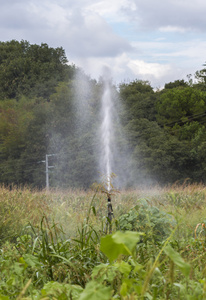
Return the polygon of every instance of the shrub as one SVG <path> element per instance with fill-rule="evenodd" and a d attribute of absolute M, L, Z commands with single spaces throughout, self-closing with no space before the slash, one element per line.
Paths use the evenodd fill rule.
<path fill-rule="evenodd" d="M 156 206 L 151 206 L 149 201 L 145 199 L 140 199 L 139 203 L 135 206 L 129 210 L 129 212 L 120 216 L 118 220 L 118 226 L 120 230 L 127 231 L 125 230 L 144 232 L 146 235 L 146 239 L 151 238 L 155 241 L 161 241 L 168 237 L 171 233 L 171 229 L 175 226 L 175 222 L 172 216 L 166 212 L 160 211 Z"/>

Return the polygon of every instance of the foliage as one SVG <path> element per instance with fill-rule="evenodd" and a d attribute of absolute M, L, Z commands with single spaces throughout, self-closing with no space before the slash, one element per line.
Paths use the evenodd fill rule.
<path fill-rule="evenodd" d="M 54 186 L 68 187 L 68 186 L 88 188 L 94 181 L 97 174 L 95 166 L 96 166 L 96 160 L 94 152 L 94 141 L 95 137 L 94 126 L 94 119 L 91 118 L 91 114 L 90 110 L 84 118 L 78 114 L 81 112 L 75 103 L 76 91 L 72 82 L 68 83 L 63 83 L 56 88 L 56 92 L 51 97 L 51 113 L 49 117 L 50 126 L 49 130 L 50 134 L 49 145 L 49 151 L 52 153 L 57 153 L 56 161 L 54 161 L 55 165 L 55 170 L 54 174 L 51 174 L 51 184 Z M 89 97 L 87 105 L 91 105 Z"/>
<path fill-rule="evenodd" d="M 195 77 L 197 80 L 197 88 L 199 88 L 201 90 L 206 91 L 206 67 L 205 69 L 206 64 L 205 63 L 203 64 L 204 68 L 202 70 L 198 71 L 195 73 Z"/>
<path fill-rule="evenodd" d="M 45 187 L 45 154 L 56 154 L 50 160 L 49 179 L 51 187 L 79 187 L 87 189 L 99 176 L 101 161 L 100 149 L 101 139 L 98 130 L 101 118 L 101 100 L 104 88 L 104 83 L 101 78 L 98 82 L 92 79 L 73 65 L 69 65 L 63 47 L 53 48 L 44 43 L 40 45 L 33 45 L 26 41 L 13 41 L 0 42 L 0 182 L 8 186 L 14 184 L 19 186 L 24 185 L 41 188 Z M 115 182 L 118 186 L 127 187 L 136 187 L 145 183 L 154 184 L 172 184 L 178 181 L 182 183 L 189 178 L 191 182 L 206 182 L 206 159 L 205 152 L 206 130 L 205 126 L 206 115 L 205 68 L 196 73 L 196 82 L 182 80 L 166 83 L 162 90 L 154 90 L 148 81 L 137 80 L 117 86 L 110 84 L 113 107 L 117 110 L 113 114 L 116 141 L 112 143 L 111 150 L 115 154 L 112 163 L 112 170 L 118 177 Z"/>
<path fill-rule="evenodd" d="M 180 88 L 182 89 L 176 88 L 166 90 L 160 94 L 156 107 L 157 107 L 157 120 L 161 125 L 173 127 L 176 123 L 177 124 L 183 125 L 188 122 L 198 121 L 200 122 L 206 118 L 204 114 L 206 107 L 206 94 L 199 90 L 192 87 Z"/>
<path fill-rule="evenodd" d="M 55 49 L 50 47 L 46 44 L 42 42 L 41 46 L 37 45 L 30 45 L 29 42 L 23 40 L 20 42 L 13 40 L 9 42 L 0 42 L 0 99 L 17 98 L 22 95 L 29 96 L 48 97 L 53 92 L 57 82 L 66 80 L 73 75 L 73 67 L 66 65 L 67 61 L 64 50 L 60 47 Z"/>
<path fill-rule="evenodd" d="M 151 205 L 148 200 L 144 199 L 140 199 L 138 204 L 134 207 L 127 213 L 120 216 L 118 220 L 118 227 L 122 230 L 127 230 L 140 232 L 144 232 L 145 236 L 144 240 L 152 239 L 155 242 L 161 241 L 166 239 L 170 234 L 175 225 L 175 222 L 171 215 L 159 210 L 157 207 Z"/>
<path fill-rule="evenodd" d="M 124 224 L 132 224 L 129 230 L 115 231 L 107 236 L 102 229 L 101 218 L 97 218 L 100 211 L 100 197 L 98 193 L 86 194 L 82 198 L 82 192 L 70 192 L 64 195 L 56 193 L 44 194 L 40 192 L 31 193 L 27 190 L 15 190 L 1 189 L 5 199 L 9 199 L 13 194 L 13 203 L 16 207 L 33 203 L 33 215 L 39 216 L 29 223 L 21 224 L 22 230 L 18 232 L 15 240 L 3 239 L 0 250 L 0 299 L 81 299 L 85 300 L 94 299 L 106 300 L 119 299 L 205 299 L 205 270 L 204 266 L 205 254 L 205 223 L 200 220 L 200 214 L 205 204 L 205 186 L 189 186 L 181 187 L 177 186 L 167 190 L 152 191 L 149 197 L 150 201 L 145 201 L 138 197 L 137 191 L 116 195 L 122 206 L 129 208 L 136 202 L 138 209 L 133 207 L 129 211 L 127 216 L 120 213 L 119 220 Z M 80 216 L 85 212 L 85 219 L 81 223 L 77 219 L 76 226 L 77 230 L 74 237 L 66 237 L 60 224 L 55 223 L 53 216 L 61 202 L 72 196 L 73 201 L 70 205 L 75 213 L 76 205 Z M 180 240 L 176 234 L 181 226 L 180 222 L 170 232 L 165 232 L 163 227 L 168 228 L 166 224 L 171 224 L 171 212 L 174 208 L 173 216 L 178 220 L 177 214 L 182 218 L 181 208 L 184 208 L 184 202 L 188 207 L 187 213 L 184 217 Z M 44 206 L 44 215 L 34 208 L 34 204 L 39 200 L 45 199 L 52 207 Z M 82 200 L 90 197 L 91 201 L 86 212 L 80 205 L 79 198 Z M 162 239 L 155 240 L 155 231 L 151 228 L 153 224 L 158 224 L 162 231 L 156 230 L 158 236 L 163 235 Z M 186 223 L 190 224 L 190 235 L 185 235 Z M 136 225 L 140 219 L 142 232 L 130 230 L 141 228 Z M 192 222 L 193 214 L 199 219 L 199 223 Z M 17 209 L 15 217 L 11 215 L 13 221 L 21 213 Z M 119 213 L 115 204 L 115 196 L 113 196 L 115 213 Z M 96 207 L 95 214 L 91 214 L 90 207 Z M 144 222 L 145 218 L 151 226 L 150 229 Z M 154 241 L 149 230 L 153 230 Z M 192 237 L 196 230 L 196 238 Z M 178 203 L 182 204 L 178 210 Z M 6 222 L 8 229 L 10 222 Z M 71 226 L 68 221 L 66 227 Z M 11 217 L 7 215 L 6 221 Z M 62 213 L 66 210 L 63 206 Z"/>
<path fill-rule="evenodd" d="M 151 86 L 148 81 L 143 81 L 137 80 L 128 84 L 124 84 L 120 85 L 120 96 L 126 108 L 127 108 L 124 114 L 124 119 L 127 119 L 128 121 L 132 118 L 139 119 L 145 118 L 151 121 L 155 121 L 155 114 L 156 112 L 154 104 L 155 102 L 155 95 L 153 90 Z"/>
<path fill-rule="evenodd" d="M 166 83 L 165 85 L 165 89 L 169 89 L 178 88 L 176 87 L 180 88 L 187 87 L 188 85 L 188 83 L 183 80 L 175 80 L 174 82 Z"/>
<path fill-rule="evenodd" d="M 29 221 L 35 224 L 39 223 L 44 210 L 50 211 L 49 209 L 46 197 L 44 193 L 39 193 L 31 192 L 29 189 L 25 188 L 23 190 L 14 188 L 9 192 L 5 187 L 1 187 L 0 190 L 0 236 L 0 244 L 2 244 L 6 241 L 15 241 L 22 231 L 22 229 Z"/>
<path fill-rule="evenodd" d="M 124 102 L 125 106 L 125 113 L 122 117 L 122 121 L 125 126 L 129 142 L 130 150 L 132 154 L 134 169 L 138 170 L 138 175 L 133 171 L 133 176 L 141 183 L 141 178 L 137 178 L 139 173 L 143 179 L 142 182 L 149 180 L 164 184 L 179 181 L 183 182 L 187 177 L 193 182 L 198 181 L 205 181 L 205 157 L 202 153 L 203 140 L 197 141 L 199 134 L 205 138 L 205 124 L 206 118 L 205 114 L 206 96 L 205 91 L 200 90 L 197 85 L 190 85 L 183 81 L 176 81 L 173 83 L 166 84 L 164 89 L 155 93 L 147 87 L 149 85 L 139 81 L 120 86 L 120 95 Z M 142 84 L 142 89 L 139 88 Z"/>

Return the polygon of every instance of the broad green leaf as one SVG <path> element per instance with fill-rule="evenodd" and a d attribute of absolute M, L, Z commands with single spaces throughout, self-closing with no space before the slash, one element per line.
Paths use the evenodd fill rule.
<path fill-rule="evenodd" d="M 164 251 L 169 257 L 178 267 L 181 271 L 186 277 L 189 276 L 190 270 L 190 265 L 183 260 L 183 259 L 178 252 L 175 251 L 172 247 L 168 245 L 169 246 L 165 247 Z"/>
<path fill-rule="evenodd" d="M 96 281 L 97 282 L 104 282 L 102 281 L 107 280 L 108 282 L 112 282 L 116 275 L 117 275 L 117 271 L 118 272 L 116 267 L 112 265 L 113 266 L 106 264 L 101 264 L 94 267 L 92 273 L 92 279 Z"/>
<path fill-rule="evenodd" d="M 29 266 L 34 267 L 40 267 L 43 265 L 39 262 L 38 258 L 31 254 L 25 254 L 23 258 L 24 258 L 25 263 Z"/>
<path fill-rule="evenodd" d="M 0 300 L 9 300 L 10 298 L 8 296 L 0 295 Z"/>
<path fill-rule="evenodd" d="M 118 268 L 118 270 L 125 276 L 123 277 L 128 277 L 130 273 L 132 268 L 131 265 L 130 265 L 126 262 L 125 261 L 121 261 L 119 264 L 118 262 L 113 265 Z"/>
<path fill-rule="evenodd" d="M 120 293 L 122 296 L 126 296 L 127 295 L 128 287 L 126 282 L 123 282 L 120 289 Z"/>
<path fill-rule="evenodd" d="M 137 243 L 140 239 L 140 237 L 142 234 L 138 232 L 128 231 L 123 232 L 119 231 L 118 231 L 113 234 L 113 240 L 118 244 L 122 243 L 132 252 Z"/>
<path fill-rule="evenodd" d="M 108 258 L 111 262 L 119 257 L 119 255 L 132 255 L 132 251 L 139 240 L 140 238 L 141 233 L 135 232 L 125 231 L 127 232 L 121 232 L 119 231 L 111 235 L 107 235 L 107 236 L 101 238 L 101 242 L 100 249 Z"/>
<path fill-rule="evenodd" d="M 116 244 L 111 235 L 107 235 L 106 237 L 102 237 L 101 240 L 100 249 L 108 258 L 110 262 L 111 262 L 119 257 L 120 254 L 129 255 L 131 254 L 128 249 L 125 248 L 124 244 Z"/>
<path fill-rule="evenodd" d="M 86 286 L 86 287 L 82 293 L 81 294 L 79 300 L 109 300 L 111 299 L 112 291 L 110 287 L 107 287 L 101 284 L 94 281 L 90 281 Z"/>
<path fill-rule="evenodd" d="M 83 290 L 82 287 L 81 287 L 77 285 L 73 285 L 62 283 L 51 281 L 46 283 L 41 291 L 42 296 L 46 296 L 50 295 L 51 296 L 58 297 L 58 299 L 68 299 L 69 296 L 72 296 L 72 299 L 77 300 L 79 300 L 80 295 Z"/>
<path fill-rule="evenodd" d="M 107 264 L 102 264 L 104 263 L 100 264 L 94 267 L 92 271 L 92 279 L 93 279 L 97 276 L 99 277 L 100 276 L 102 275 L 100 274 L 105 272 L 105 270 L 107 270 L 109 265 Z"/>
<path fill-rule="evenodd" d="M 73 285 L 71 286 L 72 294 L 71 292 L 72 298 L 74 300 L 78 300 L 80 296 L 80 294 L 81 294 L 83 289 L 82 288 L 81 286 L 77 285 Z"/>

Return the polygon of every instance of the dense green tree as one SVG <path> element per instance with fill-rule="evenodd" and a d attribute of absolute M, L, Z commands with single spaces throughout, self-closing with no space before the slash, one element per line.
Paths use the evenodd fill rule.
<path fill-rule="evenodd" d="M 46 117 L 48 102 L 43 103 L 43 99 L 36 99 L 28 101 L 28 99 L 22 98 L 17 102 L 14 100 L 0 101 L 0 175 L 0 182 L 7 184 L 27 184 L 40 187 L 45 186 L 45 174 L 43 175 L 42 167 L 38 162 L 45 157 L 48 139 L 46 136 L 47 129 L 45 128 L 46 124 Z"/>
<path fill-rule="evenodd" d="M 31 186 L 35 186 L 40 188 L 45 187 L 45 161 L 45 155 L 48 154 L 49 136 L 49 125 L 48 120 L 50 113 L 50 103 L 43 99 L 36 98 L 32 100 L 32 114 L 33 116 L 26 127 L 24 138 L 25 138 L 25 148 L 22 152 L 20 158 L 22 170 L 22 183 L 27 184 Z"/>
<path fill-rule="evenodd" d="M 120 97 L 122 101 L 125 108 L 125 111 L 122 117 L 123 122 L 127 121 L 132 118 L 138 119 L 141 118 L 145 118 L 151 120 L 155 120 L 155 113 L 156 115 L 155 105 L 156 97 L 154 92 L 148 81 L 143 81 L 137 80 L 127 84 L 121 84 L 120 87 Z"/>
<path fill-rule="evenodd" d="M 75 67 L 68 65 L 64 50 L 60 47 L 55 49 L 50 47 L 44 43 L 40 45 L 30 45 L 29 42 L 25 41 L 18 42 L 18 41 L 13 40 L 9 42 L 0 42 L 0 99 L 14 98 L 18 99 L 21 95 L 28 96 L 35 96 L 48 98 L 50 94 L 54 92 L 54 87 L 59 83 L 57 82 L 67 80 L 74 76 Z"/>
<path fill-rule="evenodd" d="M 176 88 L 165 90 L 159 95 L 156 106 L 157 112 L 156 118 L 159 124 L 163 126 L 167 126 L 172 127 L 178 124 L 182 126 L 183 125 L 188 122 L 198 121 L 199 122 L 206 120 L 205 114 L 206 110 L 206 93 L 192 87 L 186 87 L 180 89 Z"/>
<path fill-rule="evenodd" d="M 174 82 L 170 82 L 166 84 L 165 85 L 165 89 L 169 89 L 178 88 L 187 87 L 188 85 L 188 83 L 183 80 L 175 80 Z"/>
<path fill-rule="evenodd" d="M 55 49 L 50 47 L 46 44 L 36 45 L 31 45 L 26 41 L 13 41 L 0 43 L 0 105 L 1 109 L 0 114 L 0 166 L 1 172 L 0 181 L 9 184 L 28 184 L 40 187 L 45 186 L 45 165 L 38 161 L 45 160 L 45 156 L 49 149 L 49 136 L 50 123 L 49 112 L 51 107 L 50 100 L 50 95 L 55 92 L 55 88 L 61 82 L 71 80 L 74 76 L 77 70 L 75 66 L 68 65 L 64 50 L 60 47 Z M 63 115 L 68 112 L 63 110 Z"/>
<path fill-rule="evenodd" d="M 154 121 L 150 121 L 146 119 L 134 119 L 129 122 L 127 126 L 127 130 L 132 151 L 133 163 L 132 171 L 135 179 L 142 183 L 154 182 L 164 184 L 174 182 L 188 176 L 188 172 L 183 177 L 184 167 L 187 163 L 187 157 L 188 149 L 185 143 L 181 143 L 177 138 L 172 136 L 162 128 Z"/>
<path fill-rule="evenodd" d="M 78 80 L 60 84 L 56 89 L 56 93 L 51 96 L 50 102 L 51 106 L 50 122 L 50 152 L 57 154 L 55 158 L 55 168 L 51 175 L 51 181 L 54 186 L 60 186 L 67 187 L 71 186 L 80 187 L 89 187 L 94 182 L 97 175 L 97 166 L 95 152 L 95 124 L 97 119 L 96 116 L 94 102 L 94 94 L 96 87 L 96 83 L 85 77 L 84 80 L 81 76 Z M 85 96 L 81 94 L 85 92 Z M 80 90 L 82 86 L 84 89 Z M 83 99 L 84 97 L 88 99 Z"/>
<path fill-rule="evenodd" d="M 198 132 L 202 132 L 206 118 L 205 108 L 206 100 L 205 93 L 189 85 L 183 81 L 176 81 L 165 86 L 165 90 L 154 92 L 146 90 L 144 93 L 138 93 L 135 87 L 135 83 L 124 85 L 120 88 L 120 93 L 126 105 L 126 113 L 127 117 L 125 123 L 131 152 L 133 159 L 133 172 L 137 171 L 144 178 L 155 180 L 160 183 L 169 183 L 177 181 L 183 182 L 187 177 L 193 181 L 203 179 L 203 170 L 198 169 L 203 158 L 201 152 L 202 147 L 197 145 L 193 140 L 197 140 Z"/>
<path fill-rule="evenodd" d="M 195 85 L 191 86 L 185 87 L 176 87 L 168 90 L 165 89 L 160 95 L 157 102 L 157 120 L 160 125 L 164 127 L 165 131 L 178 139 L 179 147 L 181 150 L 176 160 L 182 158 L 184 162 L 181 166 L 180 173 L 183 179 L 189 178 L 193 181 L 205 181 L 205 166 L 204 168 L 205 160 L 204 155 L 202 155 L 202 150 L 204 143 L 204 139 L 206 139 L 205 131 L 206 113 L 206 93 Z M 179 166 L 175 166 L 176 171 Z M 196 144 L 198 140 L 200 144 Z M 177 176 L 176 180 L 178 180 Z"/>
<path fill-rule="evenodd" d="M 49 170 L 50 185 L 54 187 L 82 187 L 87 188 L 99 177 L 100 165 L 104 163 L 101 159 L 102 136 L 98 133 L 102 120 L 101 99 L 105 89 L 105 82 L 102 77 L 97 83 L 74 66 L 68 65 L 64 50 L 60 48 L 50 48 L 47 44 L 31 45 L 26 41 L 14 41 L 0 43 L 0 183 L 21 185 L 26 184 L 40 188 L 45 187 L 45 154 L 55 154 L 49 157 L 49 162 L 54 168 Z M 156 182 L 162 184 L 181 182 L 189 178 L 191 181 L 206 182 L 206 157 L 205 153 L 206 139 L 206 99 L 205 68 L 196 73 L 197 82 L 178 80 L 166 84 L 163 90 L 154 91 L 148 81 L 136 80 L 127 84 L 122 84 L 117 88 L 110 82 L 110 89 L 112 100 L 112 110 L 114 135 L 112 135 L 111 151 L 113 152 L 112 171 L 118 175 L 120 183 L 116 182 L 119 186 L 135 186 L 139 184 Z"/>
<path fill-rule="evenodd" d="M 194 180 L 198 182 L 206 182 L 206 157 L 205 153 L 206 145 L 206 128 L 203 124 L 196 133 L 192 141 L 192 146 L 191 155 L 195 160 L 196 158 L 196 167 L 194 171 L 192 172 Z"/>
<path fill-rule="evenodd" d="M 195 73 L 195 77 L 197 82 L 196 81 L 195 87 L 198 88 L 203 91 L 206 91 L 206 67 L 206 63 L 202 65 L 205 67 L 205 68 L 201 69 L 203 70 L 198 71 Z"/>

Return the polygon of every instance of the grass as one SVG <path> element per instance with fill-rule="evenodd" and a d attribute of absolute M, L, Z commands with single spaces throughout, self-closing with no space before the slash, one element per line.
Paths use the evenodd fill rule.
<path fill-rule="evenodd" d="M 4 187 L 0 187 L 0 209 L 1 215 L 0 224 L 1 240 L 13 235 L 16 231 L 17 233 L 29 222 L 35 225 L 39 223 L 43 215 L 47 215 L 51 222 L 60 223 L 68 237 L 74 236 L 79 225 L 86 220 L 91 201 L 94 195 L 94 191 L 75 190 L 57 191 L 59 190 L 45 191 L 32 191 L 28 188 L 19 189 L 14 187 L 11 191 Z M 179 186 L 175 186 L 163 188 L 155 187 L 148 190 L 144 189 L 140 189 L 128 191 L 122 191 L 112 196 L 112 202 L 115 218 L 127 212 L 138 203 L 141 198 L 147 199 L 151 206 L 155 206 L 162 210 L 175 216 L 176 220 L 181 220 L 184 227 L 181 230 L 190 234 L 194 231 L 197 224 L 206 221 L 206 187 L 202 185 L 189 185 Z M 94 226 L 100 224 L 103 217 L 107 215 L 107 199 L 105 194 L 98 193 L 95 197 L 93 205 L 96 211 L 96 216 L 91 213 L 90 220 L 90 224 Z"/>
<path fill-rule="evenodd" d="M 156 206 L 161 210 L 171 214 L 178 220 L 181 220 L 184 227 L 183 231 L 191 233 L 195 228 L 198 223 L 206 221 L 206 187 L 202 185 L 193 185 L 177 186 L 163 188 L 157 187 L 151 188 L 150 190 L 140 189 L 128 191 L 122 191 L 112 196 L 112 202 L 115 218 L 117 218 L 121 215 L 127 212 L 139 202 L 142 198 L 147 199 L 151 206 Z M 50 192 L 47 196 L 50 200 L 50 206 L 54 220 L 61 223 L 68 235 L 72 235 L 79 224 L 86 219 L 91 199 L 94 195 L 93 191 L 70 190 L 62 192 Z M 91 221 L 92 225 L 94 225 L 100 221 L 103 217 L 107 215 L 107 200 L 106 195 L 101 193 L 96 195 L 93 205 L 95 206 L 97 216 L 92 216 Z"/>
<path fill-rule="evenodd" d="M 93 191 L 73 190 L 61 191 L 57 190 L 45 191 L 32 191 L 28 188 L 19 189 L 14 187 L 10 190 L 2 186 L 0 190 L 0 246 L 1 250 L 0 261 L 0 299 L 92 299 L 91 294 L 97 293 L 97 299 L 113 299 L 111 295 L 116 295 L 116 299 L 205 299 L 206 293 L 205 270 L 206 228 L 206 187 L 202 185 L 188 185 L 182 186 L 177 185 L 163 188 L 157 187 L 152 188 L 122 191 L 111 196 L 115 219 L 119 220 L 130 211 L 131 222 L 141 217 L 145 217 L 140 228 L 147 235 L 141 236 L 140 241 L 134 249 L 130 246 L 134 244 L 134 235 L 128 233 L 126 237 L 113 225 L 113 235 L 104 238 L 103 228 L 106 222 L 107 208 L 107 198 L 105 194 Z M 176 221 L 171 236 L 167 236 L 167 240 L 153 237 L 155 227 L 157 223 L 154 218 L 150 218 L 149 213 L 156 214 L 165 222 L 168 213 Z M 160 230 L 162 225 L 170 226 L 168 222 L 160 224 Z M 136 207 L 137 213 L 133 214 L 133 207 Z"/>
<path fill-rule="evenodd" d="M 6 240 L 13 239 L 20 234 L 21 230 L 26 224 L 30 222 L 34 224 L 39 223 L 41 219 L 44 212 L 50 213 L 50 208 L 48 204 L 48 199 L 46 193 L 36 191 L 32 191 L 26 188 L 22 189 L 18 189 L 14 187 L 12 190 L 8 190 L 7 188 L 2 186 L 0 189 L 0 244 Z"/>

